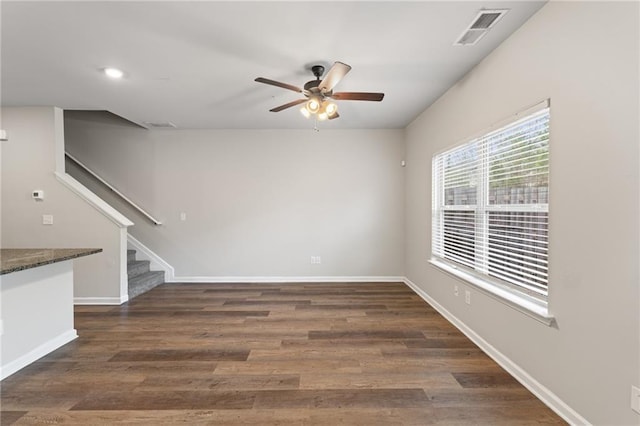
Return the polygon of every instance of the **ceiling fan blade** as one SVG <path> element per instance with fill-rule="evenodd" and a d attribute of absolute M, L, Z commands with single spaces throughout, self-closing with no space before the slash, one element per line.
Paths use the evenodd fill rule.
<path fill-rule="evenodd" d="M 331 91 L 336 84 L 351 70 L 351 66 L 348 65 L 341 62 L 335 62 L 334 64 L 327 73 L 321 82 L 318 87 L 322 92 L 326 92 Z"/>
<path fill-rule="evenodd" d="M 357 92 L 336 92 L 338 93 L 333 93 L 330 97 L 337 100 L 350 100 L 373 101 L 381 101 L 384 97 L 384 93 Z"/>
<path fill-rule="evenodd" d="M 302 103 L 307 102 L 307 99 L 299 99 L 288 103 L 274 108 L 269 111 L 273 112 L 278 112 L 291 107 L 298 105 Z"/>
<path fill-rule="evenodd" d="M 294 91 L 299 93 L 303 91 L 299 87 L 295 86 L 289 84 L 276 81 L 260 77 L 259 77 L 254 80 L 254 81 L 266 84 L 275 86 Z"/>

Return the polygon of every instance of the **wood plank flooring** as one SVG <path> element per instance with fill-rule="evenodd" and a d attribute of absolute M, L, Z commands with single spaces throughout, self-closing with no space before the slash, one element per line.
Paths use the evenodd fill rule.
<path fill-rule="evenodd" d="M 122 306 L 78 306 L 74 312 L 79 338 L 1 382 L 1 425 L 65 424 L 70 425 L 176 425 L 423 425 L 476 424 L 497 425 L 534 424 L 560 424 L 564 422 L 402 283 L 358 283 L 342 284 L 164 284 Z"/>

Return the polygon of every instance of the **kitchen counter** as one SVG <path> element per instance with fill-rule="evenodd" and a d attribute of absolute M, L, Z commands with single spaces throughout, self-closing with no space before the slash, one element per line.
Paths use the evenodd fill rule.
<path fill-rule="evenodd" d="M 93 248 L 66 249 L 56 248 L 48 248 L 46 249 L 0 249 L 0 275 L 37 267 L 45 265 L 77 258 L 101 252 L 103 249 Z"/>

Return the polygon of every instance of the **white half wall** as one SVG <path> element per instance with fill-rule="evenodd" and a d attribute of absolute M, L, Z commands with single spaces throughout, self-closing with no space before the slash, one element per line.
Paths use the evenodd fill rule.
<path fill-rule="evenodd" d="M 550 392 L 548 400 L 555 398 L 570 407 L 562 413 L 574 423 L 587 422 L 600 425 L 623 425 L 640 424 L 640 416 L 630 409 L 630 386 L 640 384 L 639 199 L 639 2 L 573 2 L 551 1 L 409 126 L 406 130 L 407 171 L 406 178 L 406 277 L 435 302 L 512 363 L 514 367 Z M 550 181 L 550 311 L 557 319 L 557 327 L 547 326 L 467 286 L 429 264 L 431 231 L 431 162 L 433 155 L 546 98 L 551 98 Z M 454 283 L 471 290 L 471 306 L 453 294 Z"/>
<path fill-rule="evenodd" d="M 70 260 L 11 273 L 0 276 L 0 311 L 3 325 L 0 337 L 0 381 L 77 337 L 74 327 L 73 296 L 73 261 Z"/>
<path fill-rule="evenodd" d="M 1 169 L 2 185 L 1 245 L 5 248 L 102 248 L 104 252 L 76 260 L 74 264 L 74 297 L 78 300 L 105 301 L 111 304 L 118 304 L 127 300 L 126 285 L 126 228 L 120 228 L 56 179 L 55 172 L 61 157 L 56 155 L 56 147 L 64 144 L 62 110 L 51 107 L 16 107 L 1 109 L 2 128 L 7 130 L 9 141 L 0 143 L 2 165 Z M 30 197 L 34 190 L 44 190 L 44 201 L 36 201 Z M 53 215 L 53 225 L 43 225 L 43 215 Z"/>
<path fill-rule="evenodd" d="M 271 277 L 285 278 L 342 277 L 403 277 L 404 169 L 400 166 L 404 155 L 403 133 L 399 130 L 320 130 L 149 130 L 141 129 L 115 117 L 67 110 L 65 114 L 65 131 L 68 151 L 128 197 L 162 221 L 162 226 L 154 226 L 88 178 L 69 167 L 68 171 L 136 223 L 128 231 L 174 268 L 176 277 L 214 281 L 219 277 L 229 280 Z M 320 256 L 321 264 L 311 264 L 311 256 Z"/>

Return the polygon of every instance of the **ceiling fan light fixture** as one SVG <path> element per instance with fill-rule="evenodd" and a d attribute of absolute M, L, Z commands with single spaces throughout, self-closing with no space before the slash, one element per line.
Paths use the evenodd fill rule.
<path fill-rule="evenodd" d="M 326 103 L 324 108 L 328 116 L 333 116 L 337 111 L 337 106 L 335 103 L 328 101 Z"/>
<path fill-rule="evenodd" d="M 306 104 L 306 108 L 309 112 L 313 114 L 317 113 L 320 109 L 321 105 L 319 101 L 315 98 L 311 98 Z"/>

